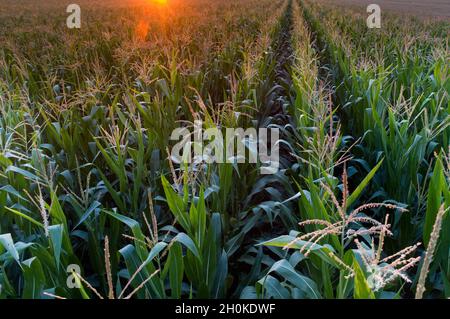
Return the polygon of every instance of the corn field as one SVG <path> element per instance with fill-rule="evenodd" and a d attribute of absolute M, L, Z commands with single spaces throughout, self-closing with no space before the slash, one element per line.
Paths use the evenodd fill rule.
<path fill-rule="evenodd" d="M 81 8 L 81 29 L 66 27 L 68 1 L 0 0 L 0 299 L 218 299 L 349 299 L 450 298 L 450 55 L 448 46 L 450 19 L 431 19 L 382 11 L 382 28 L 368 29 L 366 11 L 356 7 L 337 8 L 329 1 L 297 0 L 77 0 Z M 261 174 L 264 161 L 248 162 L 236 158 L 218 163 L 204 158 L 189 163 L 177 161 L 170 155 L 175 143 L 171 137 L 177 128 L 191 130 L 199 121 L 202 129 L 277 129 L 280 168 L 272 174 Z M 255 152 L 253 141 L 246 136 L 241 142 L 246 152 Z"/>

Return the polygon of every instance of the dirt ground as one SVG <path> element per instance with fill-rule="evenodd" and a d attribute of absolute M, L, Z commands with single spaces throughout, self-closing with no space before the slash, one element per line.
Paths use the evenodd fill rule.
<path fill-rule="evenodd" d="M 346 5 L 363 7 L 365 9 L 370 4 L 378 4 L 381 8 L 382 12 L 385 10 L 408 14 L 412 14 L 426 18 L 430 18 L 433 17 L 443 19 L 450 19 L 450 0 L 318 0 L 322 2 L 335 4 L 339 6 Z"/>

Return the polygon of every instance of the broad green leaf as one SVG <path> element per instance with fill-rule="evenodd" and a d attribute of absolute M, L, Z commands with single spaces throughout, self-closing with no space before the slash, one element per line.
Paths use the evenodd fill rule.
<path fill-rule="evenodd" d="M 0 235 L 0 244 L 6 249 L 16 262 L 20 264 L 19 257 L 20 259 L 19 254 L 14 244 L 12 237 L 10 233 L 6 233 L 8 234 L 4 234 Z"/>
<path fill-rule="evenodd" d="M 14 209 L 8 207 L 4 207 L 7 208 L 5 209 L 16 215 L 27 220 L 37 226 L 43 229 L 44 227 L 45 226 L 41 223 L 37 221 L 31 217 Z"/>
<path fill-rule="evenodd" d="M 182 250 L 181 244 L 177 243 L 174 243 L 171 248 L 169 252 L 167 263 L 169 270 L 169 280 L 171 292 L 172 293 L 171 297 L 178 299 L 181 297 L 181 291 L 184 272 L 184 266 Z"/>
<path fill-rule="evenodd" d="M 307 296 L 312 299 L 320 299 L 321 297 L 320 293 L 316 284 L 314 281 L 307 277 L 302 275 L 294 269 L 290 263 L 285 259 L 283 259 L 276 262 L 270 269 L 269 273 L 276 272 L 289 282 L 302 291 Z"/>
<path fill-rule="evenodd" d="M 424 225 L 423 234 L 423 238 L 425 245 L 428 245 L 429 240 L 432 229 L 436 219 L 437 214 L 442 202 L 442 191 L 445 186 L 445 177 L 443 171 L 443 166 L 441 158 L 437 158 L 437 159 L 429 185 L 427 201 L 427 206 Z"/>
<path fill-rule="evenodd" d="M 357 200 L 361 193 L 373 177 L 382 164 L 383 162 L 383 158 L 368 174 L 363 180 L 351 194 L 348 198 L 347 201 L 347 207 L 350 207 L 354 201 L 355 202 Z"/>
<path fill-rule="evenodd" d="M 29 180 L 33 182 L 39 181 L 40 183 L 43 180 L 36 175 L 30 172 L 15 166 L 10 166 L 5 170 L 5 174 L 9 172 L 13 172 L 19 174 L 23 176 Z"/>
<path fill-rule="evenodd" d="M 190 224 L 187 212 L 186 211 L 185 200 L 177 194 L 175 192 L 170 184 L 164 176 L 163 174 L 161 177 L 162 183 L 166 197 L 167 202 L 171 211 L 174 215 L 177 220 L 186 232 L 190 233 Z"/>
<path fill-rule="evenodd" d="M 264 293 L 263 297 L 271 297 L 277 299 L 288 299 L 290 298 L 290 294 L 287 288 L 283 287 L 277 279 L 272 276 L 268 275 L 262 279 L 258 281 L 258 285 L 259 284 L 263 287 L 263 291 Z"/>
<path fill-rule="evenodd" d="M 63 233 L 64 230 L 62 225 L 60 224 L 58 225 L 53 225 L 48 227 L 49 234 L 50 240 L 53 250 L 54 258 L 55 258 L 56 268 L 59 270 L 61 251 L 62 247 Z"/>
<path fill-rule="evenodd" d="M 191 251 L 194 255 L 195 256 L 200 259 L 200 254 L 197 247 L 194 242 L 189 236 L 184 233 L 180 233 L 178 234 L 173 239 L 173 240 L 182 244 Z"/>
<path fill-rule="evenodd" d="M 151 263 L 152 258 L 149 254 L 148 258 L 144 262 L 142 261 L 136 251 L 135 247 L 132 245 L 127 245 L 119 251 L 124 258 L 127 269 L 130 276 L 136 273 L 137 269 L 144 264 L 151 267 L 144 267 L 137 273 L 135 278 L 132 282 L 132 286 L 136 288 L 148 278 L 155 269 Z M 142 289 L 138 291 L 137 296 L 140 298 L 146 298 L 148 295 L 153 298 L 164 298 L 164 290 L 159 279 L 155 277 L 148 281 Z M 157 255 L 154 252 L 153 257 Z M 161 247 L 159 245 L 158 251 Z"/>
<path fill-rule="evenodd" d="M 73 253 L 72 245 L 69 236 L 69 231 L 66 216 L 62 209 L 55 191 L 51 191 L 51 204 L 49 208 L 49 214 L 52 220 L 52 224 L 61 224 L 63 228 L 63 245 L 66 252 L 70 255 L 74 254 Z"/>
<path fill-rule="evenodd" d="M 101 203 L 97 202 L 99 201 L 95 201 L 91 203 L 91 204 L 84 214 L 82 216 L 78 222 L 73 229 L 75 229 L 79 227 L 97 208 L 101 206 Z"/>
<path fill-rule="evenodd" d="M 375 299 L 375 296 L 373 292 L 370 288 L 368 284 L 363 271 L 359 265 L 359 263 L 354 258 L 353 264 L 353 268 L 355 273 L 354 284 L 354 298 L 357 299 Z"/>
<path fill-rule="evenodd" d="M 135 220 L 126 216 L 113 212 L 104 210 L 104 212 L 118 220 L 126 225 L 130 228 L 132 232 L 134 237 L 136 238 L 135 243 L 136 246 L 138 250 L 139 255 L 142 259 L 146 258 L 148 252 L 145 243 L 145 237 L 143 234 L 139 223 Z"/>
<path fill-rule="evenodd" d="M 43 297 L 42 295 L 45 285 L 46 280 L 42 266 L 39 260 L 35 257 L 29 259 L 22 262 L 22 266 L 24 279 L 24 285 L 22 294 L 22 298 L 27 299 L 40 299 Z"/>

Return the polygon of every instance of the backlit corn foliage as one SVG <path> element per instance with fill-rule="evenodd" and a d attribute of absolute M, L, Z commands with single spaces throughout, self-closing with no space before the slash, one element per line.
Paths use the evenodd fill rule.
<path fill-rule="evenodd" d="M 82 13 L 82 29 L 67 29 L 66 1 L 23 1 L 3 0 L 0 9 L 0 298 L 450 298 L 450 129 L 448 21 L 431 21 L 385 13 L 382 29 L 367 29 L 365 10 L 336 8 L 313 0 L 169 0 L 166 4 L 156 1 L 78 0 Z M 199 163 L 179 166 L 170 156 L 172 130 L 179 127 L 192 128 L 194 121 L 203 120 L 203 128 L 279 128 L 280 170 L 275 174 L 261 176 L 258 163 Z"/>

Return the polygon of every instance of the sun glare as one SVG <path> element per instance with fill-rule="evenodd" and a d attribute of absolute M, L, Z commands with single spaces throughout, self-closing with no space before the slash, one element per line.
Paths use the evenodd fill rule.
<path fill-rule="evenodd" d="M 140 20 L 136 27 L 135 34 L 138 39 L 142 41 L 144 41 L 147 36 L 149 28 L 149 27 L 148 23 L 142 20 Z"/>
<path fill-rule="evenodd" d="M 166 5 L 168 2 L 168 0 L 149 0 L 152 2 L 159 5 Z"/>

